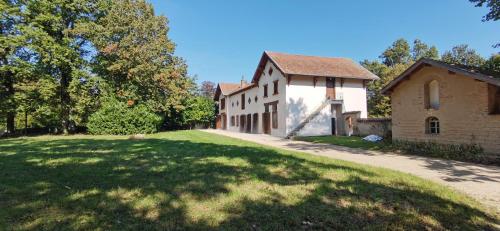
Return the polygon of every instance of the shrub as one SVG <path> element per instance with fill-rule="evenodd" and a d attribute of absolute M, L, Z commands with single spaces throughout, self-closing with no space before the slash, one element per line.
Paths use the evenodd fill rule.
<path fill-rule="evenodd" d="M 152 133 L 157 132 L 159 127 L 162 122 L 162 117 L 156 114 L 144 105 L 134 105 L 128 106 L 126 102 L 121 102 L 115 99 L 108 99 L 103 104 L 101 108 L 90 116 L 87 126 L 89 134 L 107 134 L 118 135 L 141 134 Z"/>
<path fill-rule="evenodd" d="M 456 160 L 473 162 L 480 163 L 490 163 L 491 161 L 484 153 L 483 148 L 476 144 L 462 144 L 458 145 L 450 144 L 440 144 L 432 142 L 418 142 L 397 140 L 392 143 L 393 148 L 400 150 L 404 152 L 418 155 L 434 157 Z"/>

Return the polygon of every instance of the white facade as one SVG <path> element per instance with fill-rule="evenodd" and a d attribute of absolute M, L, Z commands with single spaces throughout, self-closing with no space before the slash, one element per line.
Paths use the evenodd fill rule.
<path fill-rule="evenodd" d="M 296 75 L 285 75 L 268 59 L 258 80 L 250 86 L 226 95 L 220 95 L 219 104 L 225 99 L 225 109 L 219 111 L 219 115 L 225 114 L 226 120 L 226 129 L 231 131 L 240 132 L 242 124 L 240 123 L 232 125 L 231 120 L 242 115 L 251 115 L 251 133 L 264 133 L 263 113 L 265 112 L 265 105 L 277 101 L 277 119 L 278 125 L 276 129 L 271 125 L 270 134 L 274 136 L 285 137 L 299 125 L 325 102 L 327 93 L 327 77 L 319 77 Z M 342 135 L 343 131 L 337 128 L 343 127 L 342 112 L 360 111 L 362 119 L 367 117 L 366 86 L 366 80 L 350 78 L 335 78 L 334 90 L 335 94 L 334 100 L 335 104 L 328 104 L 310 121 L 295 134 L 299 136 L 331 135 L 335 134 Z M 278 94 L 273 94 L 273 81 L 278 81 Z M 241 105 L 241 94 L 245 94 L 245 109 Z M 336 132 L 332 128 L 332 118 L 336 118 Z M 268 96 L 264 98 L 264 87 L 267 83 L 268 89 Z M 254 114 L 257 114 L 257 121 L 254 126 Z M 269 75 L 269 68 L 273 68 L 272 74 Z"/>

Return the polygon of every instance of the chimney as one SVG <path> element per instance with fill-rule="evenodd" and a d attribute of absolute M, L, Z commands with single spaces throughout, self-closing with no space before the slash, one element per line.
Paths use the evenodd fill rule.
<path fill-rule="evenodd" d="M 247 86 L 247 83 L 243 75 L 240 82 L 240 87 L 243 88 L 246 84 Z"/>

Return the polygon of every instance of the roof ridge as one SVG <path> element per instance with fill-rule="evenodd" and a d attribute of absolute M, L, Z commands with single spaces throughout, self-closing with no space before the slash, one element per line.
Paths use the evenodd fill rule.
<path fill-rule="evenodd" d="M 270 54 L 277 54 L 293 56 L 309 57 L 318 58 L 336 59 L 343 59 L 350 60 L 354 62 L 354 60 L 350 58 L 346 57 L 342 57 L 336 56 L 337 57 L 329 56 L 311 55 L 300 54 L 296 54 L 281 52 L 272 51 L 266 50 L 265 53 Z"/>

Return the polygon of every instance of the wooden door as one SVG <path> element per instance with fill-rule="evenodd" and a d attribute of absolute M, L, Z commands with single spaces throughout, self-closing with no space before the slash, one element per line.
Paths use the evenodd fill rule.
<path fill-rule="evenodd" d="M 263 132 L 266 134 L 270 134 L 271 132 L 270 115 L 270 113 L 269 112 L 265 112 L 262 114 L 263 124 Z"/>
<path fill-rule="evenodd" d="M 247 133 L 251 133 L 252 126 L 251 122 L 252 122 L 251 114 L 247 114 L 246 123 L 246 131 Z"/>
<path fill-rule="evenodd" d="M 221 121 L 222 125 L 221 126 L 223 130 L 226 130 L 227 128 L 227 118 L 226 114 L 222 114 L 222 118 Z"/>
<path fill-rule="evenodd" d="M 252 131 L 254 133 L 258 133 L 258 113 L 254 113 L 253 115 L 252 124 L 253 122 Z"/>
<path fill-rule="evenodd" d="M 221 127 L 221 117 L 219 114 L 216 118 L 216 129 L 220 129 Z"/>
<path fill-rule="evenodd" d="M 326 97 L 329 99 L 335 99 L 335 78 L 328 77 L 327 79 L 326 77 Z"/>

